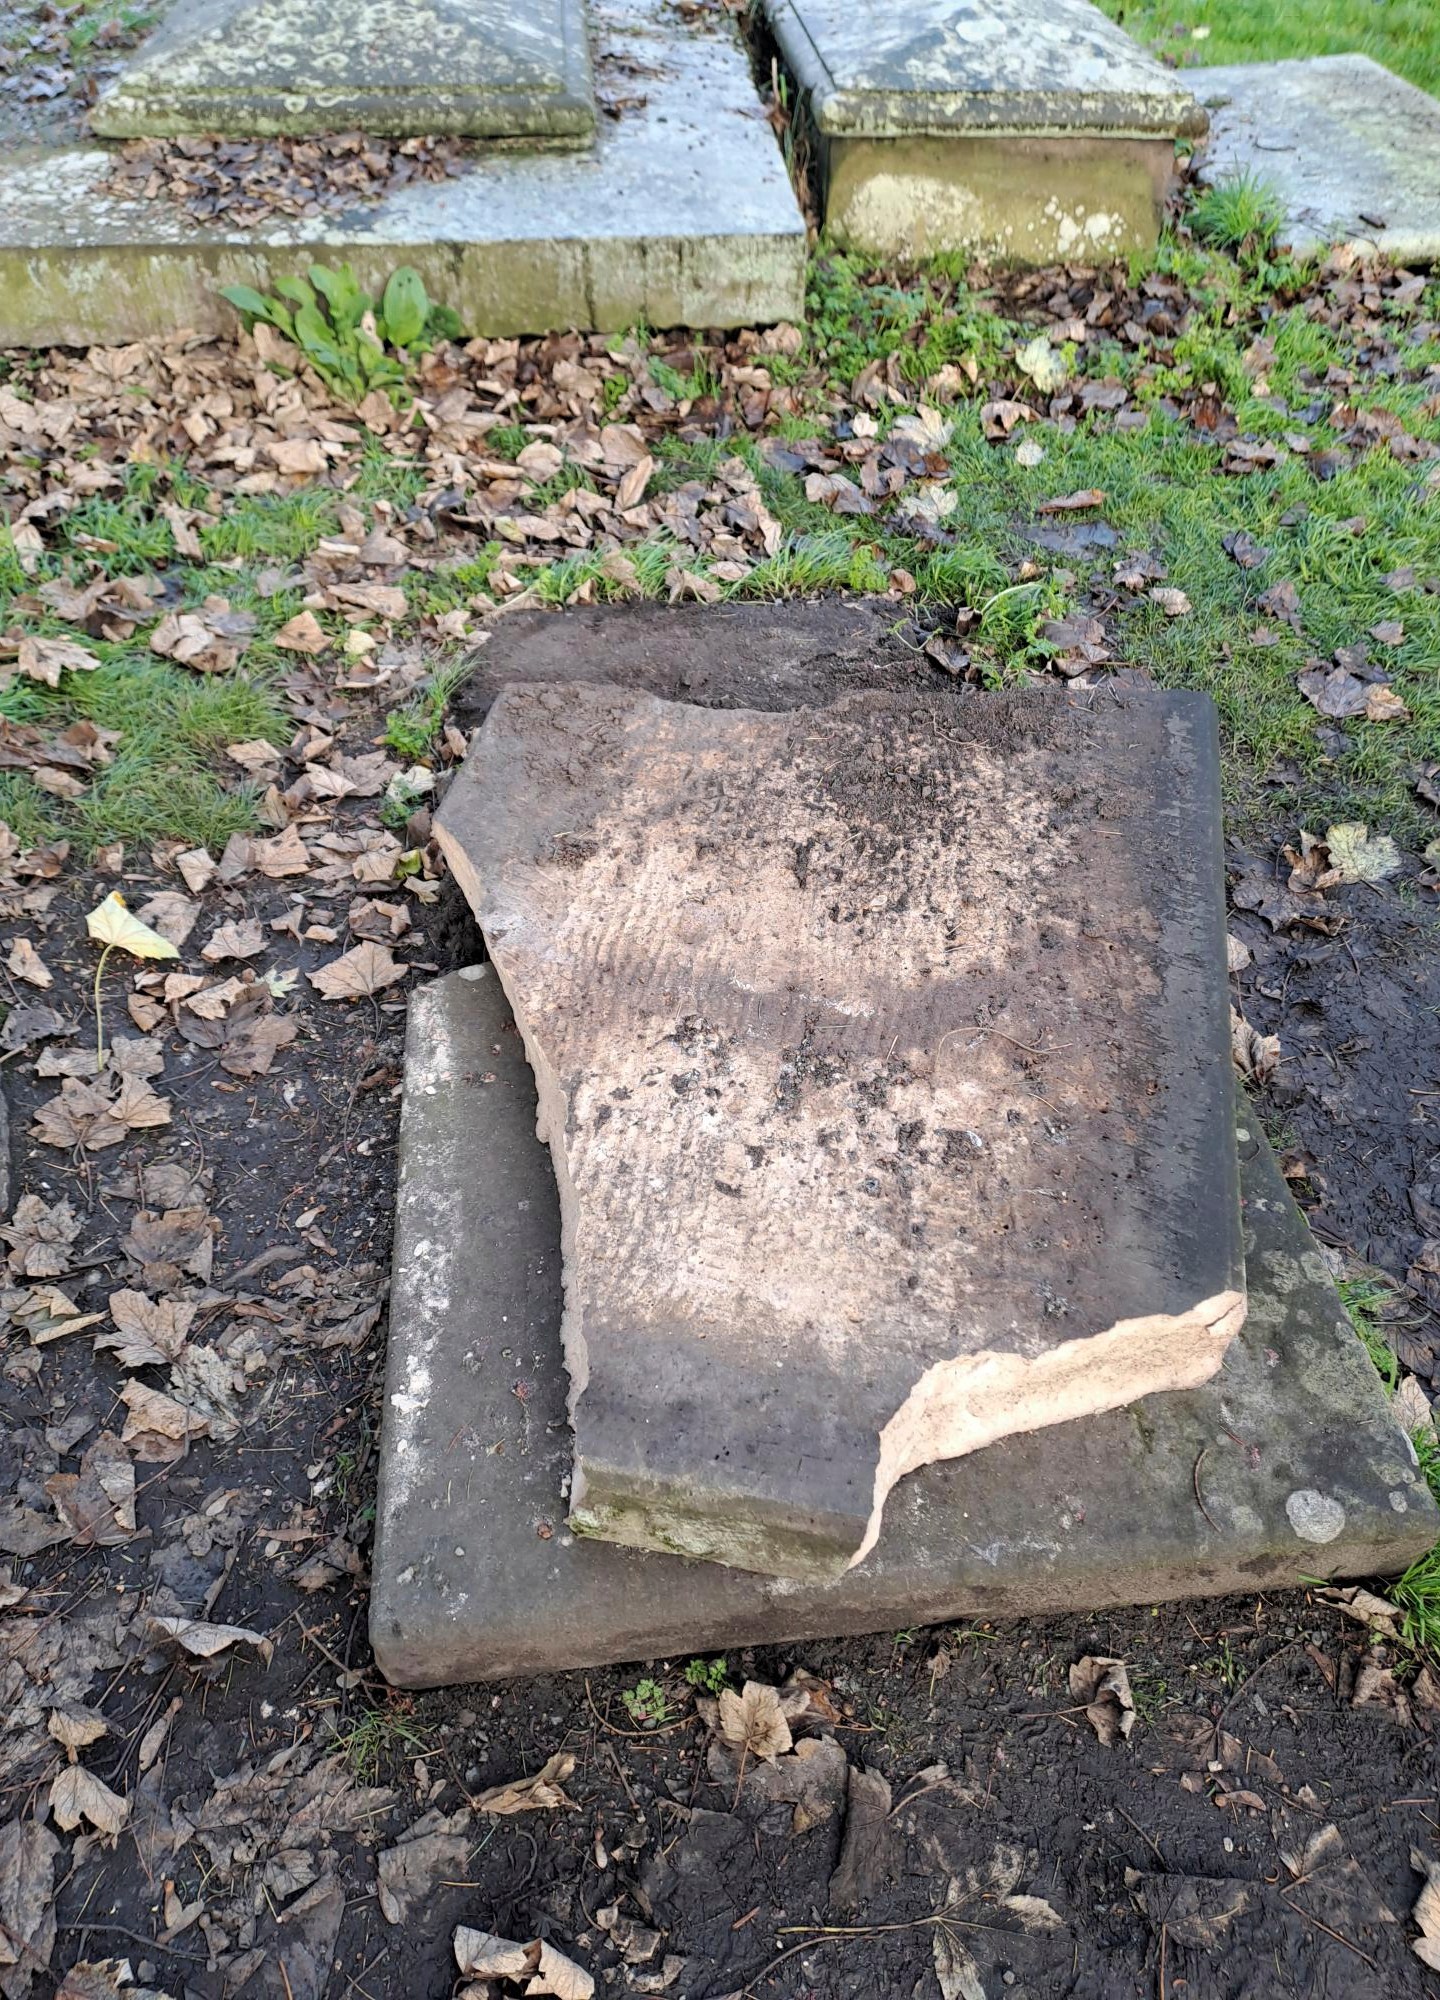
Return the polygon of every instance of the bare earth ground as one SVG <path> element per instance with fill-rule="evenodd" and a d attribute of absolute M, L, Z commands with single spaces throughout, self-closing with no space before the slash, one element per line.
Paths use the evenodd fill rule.
<path fill-rule="evenodd" d="M 492 1993 L 457 1973 L 456 1926 L 554 1945 L 613 1996 L 1209 1996 L 1422 1994 L 1436 1983 L 1414 1952 L 1418 1855 L 1440 1859 L 1440 1786 L 1424 1629 L 1370 1630 L 1316 1593 L 850 1641 L 726 1660 L 725 1682 L 788 1689 L 797 1753 L 764 1693 L 712 1738 L 680 1661 L 420 1697 L 388 1693 L 369 1664 L 364 1618 L 406 984 L 475 957 L 479 945 L 429 844 L 424 800 L 384 801 L 403 765 L 451 768 L 480 705 L 483 669 L 444 730 L 425 677 L 482 638 L 498 605 L 864 588 L 893 608 L 895 661 L 969 686 L 1129 670 L 1214 689 L 1232 754 L 1235 994 L 1261 1113 L 1420 1426 L 1436 1383 L 1440 967 L 1434 915 L 1437 301 L 1409 274 L 1255 277 L 1201 307 L 1183 277 L 1049 273 L 1004 302 L 1079 351 L 1077 385 L 1042 397 L 1016 373 L 1012 339 L 953 285 L 922 322 L 881 285 L 827 277 L 811 335 L 844 348 L 823 365 L 795 334 L 722 344 L 478 343 L 431 357 L 411 429 L 381 406 L 363 421 L 233 342 L 11 359 L 0 393 L 7 519 L 1 740 L 0 937 L 10 1007 L 0 1031 L 18 1204 L 8 1226 L 0 1458 L 0 1995 L 413 2000 Z M 111 954 L 99 982 L 109 1063 L 96 1079 L 92 908 L 113 888 L 179 946 L 178 962 Z M 1335 869 L 1340 813 L 1365 813 L 1396 847 Z M 1084 1659 L 1125 1662 L 1132 1712 L 1071 1682 Z M 676 646 L 656 611 L 636 619 L 637 672 Z M 530 1992 L 590 1989 L 550 1963 Z"/>
<path fill-rule="evenodd" d="M 1395 1657 L 1314 1596 L 1202 1604 L 991 1629 L 910 1633 L 729 1661 L 732 1678 L 781 1683 L 797 1665 L 822 1679 L 849 1763 L 884 1774 L 893 1799 L 882 1844 L 856 1897 L 829 1891 L 847 1816 L 833 1772 L 808 1829 L 794 1832 L 794 1805 L 755 1798 L 705 1744 L 678 1661 L 651 1667 L 671 1706 L 659 1729 L 638 1729 L 622 1698 L 643 1669 L 412 1698 L 387 1693 L 367 1665 L 363 1568 L 378 1401 L 403 1005 L 379 998 L 307 1011 L 302 1041 L 265 1076 L 227 1077 L 211 1050 L 166 1039 L 170 1123 L 157 1143 L 123 1144 L 76 1164 L 24 1135 L 55 1084 L 10 1067 L 20 1186 L 84 1217 L 70 1267 L 87 1311 L 126 1285 L 163 1291 L 195 1235 L 174 1222 L 175 1189 L 156 1182 L 147 1240 L 138 1241 L 134 1175 L 166 1161 L 194 1176 L 214 1255 L 199 1320 L 240 1332 L 243 1424 L 232 1438 L 194 1438 L 176 1462 L 135 1465 L 135 1533 L 88 1551 L 68 1536 L 15 1568 L 7 1796 L 20 1827 L 62 1760 L 39 1721 L 52 1707 L 104 1716 L 108 1733 L 78 1754 L 129 1810 L 114 1846 L 83 1832 L 62 1853 L 53 1964 L 121 1958 L 168 1995 L 442 1995 L 451 1991 L 455 1925 L 553 1940 L 622 1994 L 680 1960 L 664 1990 L 686 1996 L 928 1993 L 951 1937 L 969 1950 L 986 1994 L 1142 1995 L 1157 1991 L 1163 1932 L 1167 1991 L 1220 1995 L 1421 1993 L 1428 1977 L 1407 1946 L 1411 1845 L 1434 1853 L 1440 1810 L 1431 1717 L 1396 1704 L 1393 1682 L 1353 1705 L 1363 1664 Z M 1386 888 L 1332 894 L 1346 944 L 1237 919 L 1263 956 L 1242 981 L 1248 1011 L 1305 1047 L 1282 1107 L 1297 1149 L 1324 1161 L 1326 1226 L 1399 1275 L 1420 1236 L 1407 1196 L 1426 1151 L 1423 1096 L 1433 1088 L 1440 975 L 1433 925 Z M 95 1365 L 83 1333 L 10 1358 L 6 1479 L 48 1514 L 41 1485 L 126 1418 L 113 1364 Z M 1067 1669 L 1085 1654 L 1124 1658 L 1141 1717 L 1128 1740 L 1103 1746 L 1067 1687 Z M 575 1756 L 567 1809 L 493 1817 L 466 1802 L 565 1751 Z M 415 1872 L 409 1920 L 393 1927 L 376 1898 L 376 1855 L 440 1814 L 448 1836 Z M 206 1669 L 145 1621 L 161 1610 L 263 1634 L 274 1658 L 237 1638 Z M 424 920 L 411 963 L 444 968 L 474 956 L 477 943 L 449 887 Z M 43 1000 L 83 1026 L 59 1048 L 83 1049 L 92 955 L 61 943 L 46 953 L 56 983 Z M 281 881 L 215 896 L 213 916 L 273 922 L 294 899 Z M 596 1914 L 614 1904 L 641 1932 L 630 1982 Z M 85 896 L 64 888 L 51 936 L 77 938 Z M 93 1495 L 88 1518 L 108 1540 L 112 1517 Z M 310 968 L 329 954 L 300 944 L 286 960 Z M 38 1979 L 39 1993 L 113 1990 Z M 171 1716 L 163 1746 L 146 1754 L 145 1732 Z"/>

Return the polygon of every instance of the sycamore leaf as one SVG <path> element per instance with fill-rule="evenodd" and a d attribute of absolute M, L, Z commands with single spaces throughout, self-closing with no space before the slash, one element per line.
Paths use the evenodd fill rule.
<path fill-rule="evenodd" d="M 1326 835 L 1331 865 L 1344 883 L 1362 882 L 1376 884 L 1395 874 L 1401 866 L 1401 858 L 1396 844 L 1390 836 L 1378 833 L 1372 836 L 1366 823 L 1347 822 L 1331 826 Z"/>
<path fill-rule="evenodd" d="M 14 976 L 42 989 L 49 989 L 53 984 L 53 977 L 30 940 L 22 936 L 18 936 L 14 939 L 8 961 L 9 969 Z"/>
<path fill-rule="evenodd" d="M 309 654 L 314 654 L 325 650 L 333 643 L 313 613 L 307 610 L 293 616 L 274 636 L 273 643 L 281 649 Z"/>
<path fill-rule="evenodd" d="M 1020 368 L 1043 394 L 1052 394 L 1064 384 L 1069 373 L 1064 355 L 1053 348 L 1046 335 L 1042 333 L 1020 348 L 1015 355 Z"/>
<path fill-rule="evenodd" d="M 312 985 L 328 1000 L 351 999 L 370 996 L 403 979 L 409 968 L 396 960 L 385 946 L 366 940 L 326 965 L 307 975 Z"/>
<path fill-rule="evenodd" d="M 524 1981 L 523 1992 L 530 1996 L 551 1996 L 555 2000 L 591 2000 L 595 1990 L 594 1976 L 547 1942 L 539 1939 L 526 1944 L 460 1925 L 454 1936 L 454 1951 L 461 1974 L 487 1983 L 477 1990 L 488 1993 L 490 1980 Z"/>
<path fill-rule="evenodd" d="M 202 947 L 201 956 L 209 963 L 217 963 L 227 958 L 245 959 L 256 956 L 266 948 L 259 919 L 225 920 L 216 929 L 209 941 Z"/>
<path fill-rule="evenodd" d="M 1151 587 L 1149 594 L 1150 600 L 1157 604 L 1167 616 L 1176 617 L 1188 614 L 1192 608 L 1191 602 L 1185 592 L 1177 588 L 1164 586 Z"/>
<path fill-rule="evenodd" d="M 171 959 L 179 956 L 175 945 L 131 913 L 118 890 L 112 892 L 85 917 L 89 936 L 106 947 L 118 947 L 137 957 L 145 959 Z"/>
<path fill-rule="evenodd" d="M 119 1092 L 111 1097 L 111 1074 L 91 1084 L 74 1077 L 67 1077 L 58 1096 L 39 1105 L 30 1132 L 39 1141 L 67 1149 L 82 1147 L 94 1152 L 122 1143 L 129 1131 L 169 1124 L 171 1115 L 168 1103 L 156 1095 L 143 1080 L 128 1076 L 121 1078 Z"/>
<path fill-rule="evenodd" d="M 164 1298 L 152 1302 L 144 1292 L 124 1288 L 110 1295 L 108 1308 L 116 1330 L 95 1336 L 96 1349 L 114 1349 L 121 1366 L 129 1368 L 168 1364 L 179 1357 L 199 1307 L 194 1302 Z"/>
<path fill-rule="evenodd" d="M 129 1802 L 111 1790 L 95 1775 L 77 1764 L 63 1769 L 55 1780 L 50 1793 L 50 1809 L 57 1825 L 64 1831 L 72 1831 L 85 1819 L 101 1833 L 113 1836 L 120 1832 L 129 1815 Z"/>
<path fill-rule="evenodd" d="M 76 1751 L 107 1735 L 107 1725 L 101 1717 L 81 1708 L 57 1709 L 51 1711 L 47 1723 L 48 1733 L 70 1753 L 70 1761 L 74 1763 Z"/>
<path fill-rule="evenodd" d="M 28 1333 L 33 1345 L 38 1346 L 99 1323 L 105 1316 L 100 1313 L 83 1313 L 67 1294 L 54 1285 L 40 1284 L 29 1288 L 11 1309 L 13 1320 Z"/>
<path fill-rule="evenodd" d="M 1422 1935 L 1412 1941 L 1412 1950 L 1429 1967 L 1440 1971 L 1440 1864 L 1413 1846 L 1410 1853 L 1411 1868 L 1427 1877 L 1411 1913 Z"/>
<path fill-rule="evenodd" d="M 1232 1057 L 1236 1068 L 1241 1075 L 1258 1085 L 1267 1082 L 1283 1057 L 1279 1036 L 1261 1034 L 1233 1006 L 1230 1011 Z"/>
<path fill-rule="evenodd" d="M 932 1933 L 932 1952 L 937 1983 L 943 2000 L 986 2000 L 985 1989 L 974 1959 L 955 1933 L 938 1924 Z"/>

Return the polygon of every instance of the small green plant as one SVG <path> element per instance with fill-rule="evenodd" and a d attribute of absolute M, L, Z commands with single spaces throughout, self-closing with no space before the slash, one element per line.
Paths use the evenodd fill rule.
<path fill-rule="evenodd" d="M 1204 189 L 1197 198 L 1191 211 L 1191 225 L 1197 237 L 1212 247 L 1230 252 L 1243 260 L 1263 260 L 1273 248 L 1284 217 L 1275 191 L 1260 178 L 1248 172 Z"/>
<path fill-rule="evenodd" d="M 1400 1369 L 1398 1357 L 1381 1324 L 1382 1316 L 1392 1297 L 1388 1287 L 1379 1279 L 1364 1275 L 1340 1280 L 1338 1291 L 1355 1331 L 1381 1378 L 1387 1395 L 1394 1395 L 1399 1383 Z"/>
<path fill-rule="evenodd" d="M 471 663 L 462 660 L 436 670 L 416 695 L 409 702 L 391 711 L 387 718 L 383 738 L 385 745 L 411 765 L 425 760 L 440 729 L 448 705 L 471 671 Z"/>
<path fill-rule="evenodd" d="M 356 403 L 374 388 L 394 395 L 403 390 L 415 358 L 441 339 L 457 338 L 463 329 L 456 313 L 430 300 L 418 271 L 403 265 L 392 273 L 378 301 L 362 290 L 349 264 L 334 269 L 314 263 L 305 278 L 286 275 L 275 280 L 274 294 L 266 295 L 245 284 L 222 288 L 222 296 L 240 312 L 248 330 L 262 321 L 297 346 L 334 394 Z"/>
<path fill-rule="evenodd" d="M 728 1665 L 724 1655 L 708 1660 L 693 1658 L 684 1670 L 685 1681 L 698 1691 L 718 1696 L 728 1681 Z"/>
<path fill-rule="evenodd" d="M 637 1682 L 634 1688 L 623 1691 L 622 1698 L 631 1719 L 641 1728 L 652 1729 L 662 1727 L 670 1718 L 670 1704 L 664 1688 L 653 1679 L 645 1678 Z"/>
<path fill-rule="evenodd" d="M 408 774 L 402 774 L 393 781 L 380 806 L 380 823 L 390 831 L 398 832 L 405 828 L 412 816 L 433 790 L 433 785 L 419 783 Z"/>
<path fill-rule="evenodd" d="M 427 1753 L 430 1747 L 429 1733 L 415 1722 L 411 1713 L 412 1705 L 402 1698 L 382 1707 L 363 1711 L 336 1739 L 336 1748 L 359 1783 L 374 1783 L 393 1758 Z"/>
<path fill-rule="evenodd" d="M 1228 1637 L 1222 1637 L 1218 1653 L 1201 1662 L 1201 1670 L 1218 1679 L 1227 1692 L 1233 1692 L 1242 1680 L 1244 1669 Z"/>
<path fill-rule="evenodd" d="M 1402 1638 L 1412 1649 L 1440 1657 L 1440 1543 L 1414 1562 L 1394 1585 L 1389 1586 L 1385 1593 L 1403 1614 Z M 1420 1466 L 1432 1493 L 1440 1501 L 1440 1440 L 1431 1424 L 1411 1434 Z"/>

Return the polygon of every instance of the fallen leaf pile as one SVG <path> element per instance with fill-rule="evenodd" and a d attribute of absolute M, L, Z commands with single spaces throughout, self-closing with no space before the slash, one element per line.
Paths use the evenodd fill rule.
<path fill-rule="evenodd" d="M 119 198 L 166 200 L 196 224 L 223 222 L 230 227 L 251 228 L 275 216 L 308 217 L 381 197 L 414 182 L 437 182 L 458 173 L 464 150 L 460 140 L 434 137 L 380 138 L 352 132 L 333 135 L 232 139 L 201 137 L 133 140 L 121 147 L 102 189 Z"/>

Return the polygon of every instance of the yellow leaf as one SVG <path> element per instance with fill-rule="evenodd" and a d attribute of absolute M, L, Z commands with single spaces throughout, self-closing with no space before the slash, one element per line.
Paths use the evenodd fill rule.
<path fill-rule="evenodd" d="M 140 958 L 151 959 L 170 959 L 179 957 L 176 947 L 148 925 L 142 922 L 127 908 L 119 891 L 112 891 L 85 919 L 90 936 L 107 947 L 117 946 Z"/>

